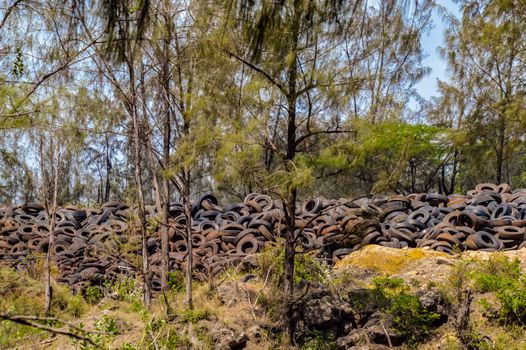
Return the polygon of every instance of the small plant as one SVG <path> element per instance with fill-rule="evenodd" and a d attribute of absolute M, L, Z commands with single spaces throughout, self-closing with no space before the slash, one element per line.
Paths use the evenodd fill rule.
<path fill-rule="evenodd" d="M 372 282 L 376 290 L 383 295 L 395 294 L 401 291 L 406 288 L 404 280 L 400 278 L 380 277 L 376 277 Z"/>
<path fill-rule="evenodd" d="M 133 344 L 126 342 L 128 343 L 123 344 L 119 349 L 120 350 L 137 350 L 137 349 Z"/>
<path fill-rule="evenodd" d="M 435 281 L 431 281 L 427 283 L 427 289 L 431 289 L 436 288 L 439 286 L 437 282 Z"/>
<path fill-rule="evenodd" d="M 167 278 L 167 282 L 169 289 L 175 292 L 181 292 L 185 290 L 185 282 L 184 278 L 183 273 L 182 271 L 176 270 L 177 271 L 172 271 L 168 272 Z"/>
<path fill-rule="evenodd" d="M 475 266 L 469 275 L 473 283 L 475 289 L 481 292 L 490 292 L 494 294 L 498 302 L 498 305 L 493 305 L 487 301 L 482 300 L 481 304 L 490 318 L 495 318 L 504 325 L 515 325 L 526 326 L 526 277 L 521 274 L 520 263 L 519 259 L 511 260 L 504 256 L 497 255 L 492 257 L 487 261 L 481 262 Z"/>
<path fill-rule="evenodd" d="M 271 276 L 273 276 L 272 283 L 277 286 L 282 286 L 284 275 L 284 267 L 283 265 L 285 250 L 283 245 L 268 245 L 258 256 L 258 264 L 259 268 L 257 272 L 260 276 L 260 278 L 265 279 L 267 273 L 271 269 Z M 326 281 L 328 274 L 328 265 L 319 262 L 315 257 L 315 252 L 300 254 L 295 254 L 294 277 L 294 282 L 297 283 L 303 282 Z"/>
<path fill-rule="evenodd" d="M 69 298 L 67 305 L 67 309 L 70 314 L 74 317 L 79 317 L 84 313 L 85 309 L 85 301 L 80 294 L 78 294 Z"/>
<path fill-rule="evenodd" d="M 103 315 L 102 317 L 95 322 L 95 329 L 106 333 L 110 335 L 115 335 L 119 333 L 118 325 L 117 324 L 116 320 L 106 315 Z"/>
<path fill-rule="evenodd" d="M 85 288 L 83 292 L 84 298 L 86 302 L 92 305 L 96 305 L 97 304 L 101 301 L 104 296 L 103 292 L 99 287 L 93 286 L 89 286 Z"/>
<path fill-rule="evenodd" d="M 122 276 L 113 283 L 106 282 L 105 287 L 112 290 L 113 294 L 121 300 L 125 301 L 130 304 L 131 308 L 133 312 L 141 313 L 145 318 L 148 311 L 144 308 L 143 299 L 143 290 L 140 282 L 136 279 L 129 277 Z"/>
<path fill-rule="evenodd" d="M 210 330 L 208 327 L 199 325 L 195 327 L 195 331 L 198 342 L 199 341 L 205 345 L 209 348 L 213 348 L 214 339 L 210 332 Z"/>
<path fill-rule="evenodd" d="M 169 334 L 164 344 L 166 349 L 175 349 L 184 348 L 182 349 L 188 348 L 188 349 L 192 348 L 192 344 L 191 340 L 187 337 L 183 335 L 181 335 L 174 333 L 170 333 L 172 334 Z"/>
<path fill-rule="evenodd" d="M 429 335 L 434 323 L 440 318 L 440 315 L 434 312 L 431 312 L 422 307 L 420 300 L 417 296 L 404 293 L 394 297 L 387 313 L 392 317 L 396 332 L 408 339 L 410 345 L 413 345 L 423 340 Z"/>
<path fill-rule="evenodd" d="M 510 288 L 506 288 L 499 290 L 496 294 L 501 306 L 498 312 L 499 321 L 505 324 L 515 324 L 523 326 L 526 326 L 526 279 L 523 275 L 520 280 L 516 281 L 514 285 L 511 285 Z"/>
<path fill-rule="evenodd" d="M 109 346 L 104 346 L 111 343 L 119 332 L 118 326 L 116 320 L 106 315 L 105 314 L 94 323 L 94 328 L 98 331 L 105 333 L 106 334 L 86 334 L 94 343 L 98 345 L 97 347 L 85 340 L 79 341 L 81 342 L 75 341 L 73 342 L 82 350 L 91 350 L 100 348 L 101 346 L 104 348 L 109 348 Z M 85 326 L 81 323 L 78 328 L 82 328 Z"/>
<path fill-rule="evenodd" d="M 315 330 L 309 334 L 306 338 L 304 343 L 301 349 L 306 350 L 333 350 L 337 349 L 337 347 L 332 336 L 332 335 L 326 333 L 318 330 Z"/>
<path fill-rule="evenodd" d="M 510 260 L 506 257 L 502 256 L 492 256 L 489 260 L 479 263 L 470 274 L 470 276 L 474 283 L 476 289 L 482 292 L 494 292 L 505 289 L 508 289 L 514 286 L 521 275 L 520 264 L 520 260 Z"/>
<path fill-rule="evenodd" d="M 426 310 L 422 305 L 418 297 L 409 293 L 409 289 L 402 278 L 378 277 L 373 280 L 374 287 L 368 299 L 361 298 L 366 302 L 379 306 L 383 311 L 385 315 L 391 319 L 396 332 L 408 341 L 409 345 L 415 345 L 423 340 L 430 334 L 432 329 L 436 322 L 441 316 L 437 313 Z"/>
<path fill-rule="evenodd" d="M 181 315 L 181 322 L 184 323 L 188 323 L 195 324 L 200 321 L 202 320 L 209 319 L 211 315 L 210 311 L 206 309 L 188 309 L 184 311 L 183 311 Z"/>

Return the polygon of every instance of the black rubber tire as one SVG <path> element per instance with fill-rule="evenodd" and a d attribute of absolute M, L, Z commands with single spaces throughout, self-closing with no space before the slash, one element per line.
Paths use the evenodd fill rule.
<path fill-rule="evenodd" d="M 483 231 L 478 231 L 475 235 L 471 236 L 473 237 L 473 241 L 479 250 L 480 249 L 500 249 L 501 245 L 501 242 L 493 235 L 487 232 Z"/>

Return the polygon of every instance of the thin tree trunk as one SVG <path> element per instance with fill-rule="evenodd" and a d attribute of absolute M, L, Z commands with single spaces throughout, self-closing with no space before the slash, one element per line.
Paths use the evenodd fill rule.
<path fill-rule="evenodd" d="M 458 150 L 455 150 L 453 156 L 453 167 L 449 189 L 449 193 L 447 194 L 451 194 L 454 193 L 455 189 L 456 182 L 456 178 L 458 171 L 458 160 L 459 154 Z"/>
<path fill-rule="evenodd" d="M 296 187 L 290 187 L 286 196 L 286 202 L 284 206 L 286 218 L 286 226 L 287 228 L 285 240 L 285 260 L 284 264 L 285 276 L 285 291 L 288 303 L 286 312 L 287 330 L 290 342 L 293 343 L 295 334 L 295 321 L 292 306 L 294 294 L 295 247 L 295 211 L 297 192 Z M 296 154 L 296 99 L 296 88 L 297 66 L 296 59 L 295 59 L 288 71 L 289 86 L 288 107 L 287 136 L 287 140 L 286 167 L 289 172 L 293 172 L 291 168 Z"/>
<path fill-rule="evenodd" d="M 53 168 L 53 178 L 54 182 L 53 187 L 53 198 L 51 206 L 51 211 L 50 213 L 49 202 L 46 198 L 46 209 L 49 222 L 49 240 L 45 263 L 45 274 L 46 272 L 45 281 L 45 315 L 49 316 L 50 315 L 52 299 L 51 276 L 51 264 L 52 250 L 54 243 L 54 232 L 56 219 L 58 188 L 58 163 L 60 159 L 60 154 L 56 155 L 52 143 L 53 160 L 52 158 Z"/>
<path fill-rule="evenodd" d="M 287 305 L 285 313 L 285 317 L 287 324 L 287 331 L 290 344 L 294 343 L 296 325 L 296 321 L 294 317 L 293 303 L 294 293 L 295 252 L 295 211 L 297 196 L 297 188 L 294 186 L 287 187 L 286 200 L 284 207 L 286 223 L 285 254 L 284 268 L 285 272 L 285 290 L 287 301 Z M 295 10 L 293 28 L 293 44 L 292 52 L 295 54 L 287 71 L 288 90 L 286 96 L 288 105 L 287 118 L 287 137 L 285 163 L 286 170 L 289 174 L 293 172 L 293 162 L 296 154 L 297 146 L 296 138 L 297 130 L 296 118 L 297 110 L 297 85 L 298 65 L 296 53 L 299 40 L 299 33 L 300 15 L 297 8 Z"/>
<path fill-rule="evenodd" d="M 105 157 L 106 165 L 106 178 L 105 185 L 104 202 L 109 202 L 111 186 L 110 182 L 111 168 L 111 160 L 109 154 L 109 139 L 107 134 L 105 135 L 106 151 Z"/>
<path fill-rule="evenodd" d="M 139 203 L 140 232 L 142 244 L 142 271 L 144 282 L 144 301 L 146 306 L 149 307 L 151 300 L 150 281 L 147 244 L 147 237 L 145 203 L 143 187 L 140 145 L 141 145 L 140 132 L 140 124 L 138 119 L 137 106 L 137 94 L 135 88 L 135 73 L 132 60 L 131 62 L 131 55 L 128 55 L 127 62 L 129 74 L 130 101 L 130 110 L 132 114 L 133 126 L 134 148 L 135 179 L 137 188 Z"/>
<path fill-rule="evenodd" d="M 170 162 L 171 121 L 170 92 L 169 48 L 170 48 L 172 26 L 171 21 L 168 15 L 168 5 L 165 1 L 166 12 L 165 13 L 165 20 L 167 33 L 163 42 L 163 50 L 162 79 L 164 112 L 163 149 L 163 166 L 166 171 L 170 167 Z M 168 289 L 167 280 L 169 265 L 168 246 L 169 212 L 169 204 L 171 199 L 169 181 L 166 174 L 162 177 L 163 193 L 162 221 L 163 225 L 162 229 L 161 246 L 161 287 L 164 292 Z"/>
<path fill-rule="evenodd" d="M 144 65 L 141 65 L 141 107 L 144 118 L 146 124 L 147 130 L 145 130 L 146 136 L 145 144 L 146 148 L 147 160 L 148 167 L 152 177 L 152 185 L 154 190 L 154 194 L 156 209 L 159 216 L 162 212 L 162 207 L 161 192 L 160 188 L 157 174 L 156 169 L 156 165 L 152 142 L 152 131 L 148 122 L 147 112 L 146 105 L 146 96 L 144 76 Z"/>
<path fill-rule="evenodd" d="M 499 138 L 496 155 L 497 159 L 496 160 L 496 183 L 499 184 L 502 182 L 503 166 L 504 157 L 505 137 L 506 137 L 505 132 L 505 124 L 506 124 L 504 116 L 500 116 L 498 134 Z"/>
<path fill-rule="evenodd" d="M 192 237 L 191 225 L 192 225 L 191 205 L 190 198 L 190 173 L 188 169 L 183 170 L 183 204 L 186 223 L 185 227 L 187 242 L 187 255 L 186 278 L 186 301 L 188 309 L 193 309 L 193 297 L 192 293 L 193 271 L 193 260 Z"/>

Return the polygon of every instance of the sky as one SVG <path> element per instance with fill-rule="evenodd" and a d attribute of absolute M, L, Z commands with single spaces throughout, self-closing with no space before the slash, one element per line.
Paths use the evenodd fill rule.
<path fill-rule="evenodd" d="M 438 53 L 438 48 L 444 46 L 443 35 L 446 27 L 444 22 L 439 13 L 435 10 L 432 18 L 433 22 L 433 26 L 428 34 L 424 34 L 422 38 L 422 45 L 428 57 L 423 61 L 425 66 L 431 67 L 431 73 L 425 77 L 414 87 L 419 94 L 424 98 L 428 100 L 433 96 L 438 96 L 437 79 L 448 80 L 446 61 L 442 59 Z M 437 4 L 443 6 L 458 17 L 460 16 L 459 5 L 454 3 L 452 0 L 437 0 Z"/>

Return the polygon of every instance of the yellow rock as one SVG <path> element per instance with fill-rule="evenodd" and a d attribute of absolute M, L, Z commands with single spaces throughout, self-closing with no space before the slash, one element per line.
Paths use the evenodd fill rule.
<path fill-rule="evenodd" d="M 374 245 L 368 245 L 361 249 L 348 255 L 340 261 L 336 263 L 336 269 L 346 269 L 346 267 L 355 266 L 372 270 L 380 274 L 393 275 L 405 270 L 409 266 L 420 260 L 428 258 L 445 257 L 450 257 L 447 254 L 430 250 L 426 250 L 418 248 L 406 249 L 398 249 Z"/>

